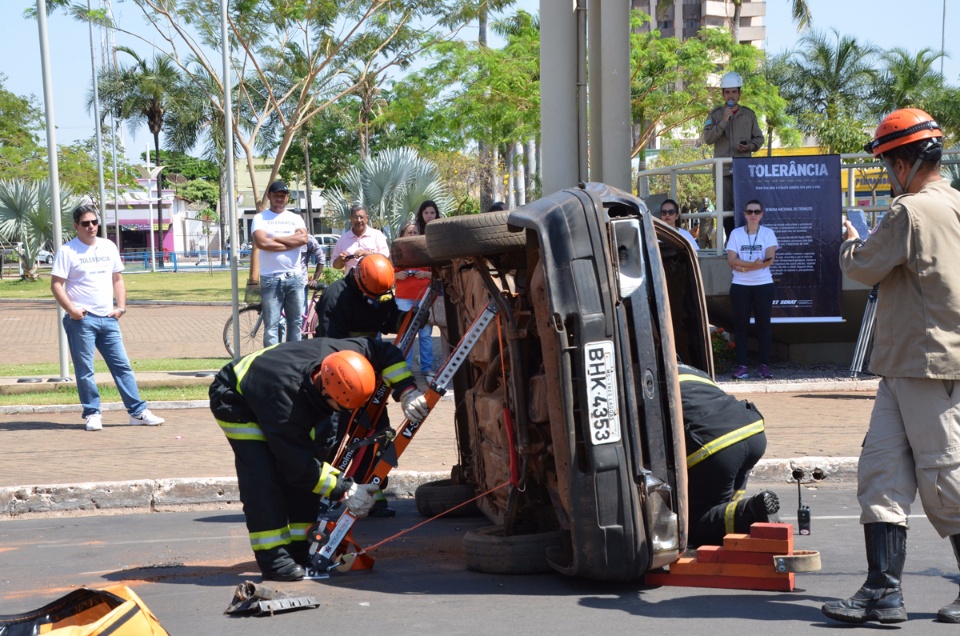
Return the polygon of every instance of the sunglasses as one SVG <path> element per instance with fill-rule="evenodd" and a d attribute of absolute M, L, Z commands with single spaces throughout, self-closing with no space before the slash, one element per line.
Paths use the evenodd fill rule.
<path fill-rule="evenodd" d="M 763 211 L 759 209 L 746 209 L 744 214 L 751 215 L 757 215 L 762 214 Z"/>
<path fill-rule="evenodd" d="M 79 224 L 83 227 L 87 227 L 96 226 L 100 225 L 98 220 L 87 220 L 85 221 L 80 221 Z"/>
<path fill-rule="evenodd" d="M 666 210 L 661 210 L 661 215 L 674 215 L 678 214 L 678 210 L 672 209 L 668 209 Z"/>

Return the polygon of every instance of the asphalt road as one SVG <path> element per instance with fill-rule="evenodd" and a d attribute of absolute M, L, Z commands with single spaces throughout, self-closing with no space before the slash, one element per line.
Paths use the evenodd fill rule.
<path fill-rule="evenodd" d="M 804 501 L 813 509 L 813 535 L 796 538 L 796 548 L 821 551 L 823 571 L 797 575 L 797 590 L 789 593 L 642 586 L 638 584 L 609 584 L 568 578 L 557 574 L 518 576 L 486 575 L 465 569 L 459 540 L 465 530 L 485 525 L 484 519 L 440 519 L 391 542 L 377 551 L 378 562 L 372 572 L 339 574 L 328 580 L 272 585 L 289 593 L 316 595 L 321 608 L 263 617 L 235 618 L 222 615 L 237 584 L 249 579 L 259 581 L 246 538 L 242 515 L 236 512 L 201 512 L 0 521 L 0 615 L 33 610 L 79 586 L 101 587 L 120 582 L 132 586 L 171 634 L 378 633 L 431 635 L 495 633 L 529 634 L 640 633 L 697 633 L 721 635 L 822 633 L 824 627 L 844 628 L 823 618 L 818 609 L 825 600 L 852 594 L 863 581 L 865 569 L 863 542 L 854 490 L 839 485 L 804 491 Z M 937 608 L 957 597 L 957 570 L 947 541 L 939 539 L 924 517 L 912 518 L 904 586 L 911 619 L 899 632 L 906 634 L 954 633 L 957 628 L 933 622 Z M 399 501 L 397 518 L 362 520 L 356 527 L 357 539 L 366 545 L 420 522 L 411 501 Z M 785 522 L 795 522 L 796 492 L 781 489 Z"/>

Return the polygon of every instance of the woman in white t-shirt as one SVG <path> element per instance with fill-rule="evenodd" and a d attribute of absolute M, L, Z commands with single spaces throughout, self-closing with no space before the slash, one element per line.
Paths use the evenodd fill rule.
<path fill-rule="evenodd" d="M 774 284 L 770 268 L 773 264 L 778 243 L 773 231 L 761 225 L 763 210 L 762 203 L 755 199 L 747 202 L 744 210 L 746 225 L 736 228 L 729 237 L 726 249 L 733 276 L 730 293 L 734 322 L 735 346 L 739 365 L 733 375 L 735 379 L 749 379 L 747 364 L 748 331 L 751 312 L 754 318 L 757 330 L 759 367 L 758 371 L 760 378 L 772 378 L 768 366 L 771 343 L 771 315 L 774 296 Z"/>

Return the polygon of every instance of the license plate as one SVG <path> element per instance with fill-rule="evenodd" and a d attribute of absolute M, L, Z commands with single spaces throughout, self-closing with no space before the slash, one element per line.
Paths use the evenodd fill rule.
<path fill-rule="evenodd" d="M 621 438 L 614 345 L 611 341 L 600 341 L 587 344 L 584 348 L 584 358 L 587 387 L 587 405 L 590 442 L 594 445 L 600 445 L 619 442 Z"/>

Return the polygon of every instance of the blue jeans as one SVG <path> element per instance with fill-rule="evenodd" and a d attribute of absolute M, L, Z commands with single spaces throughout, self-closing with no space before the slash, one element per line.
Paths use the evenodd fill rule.
<path fill-rule="evenodd" d="M 420 368 L 422 374 L 432 373 L 433 360 L 432 326 L 428 322 L 422 329 L 418 331 Z M 417 305 L 417 302 L 409 299 L 395 298 L 398 308 L 404 312 L 408 311 Z M 413 370 L 413 348 L 412 346 L 406 358 L 407 365 Z"/>
<path fill-rule="evenodd" d="M 297 272 L 292 275 L 263 275 L 260 280 L 263 326 L 264 330 L 263 339 L 265 348 L 279 342 L 279 325 L 284 316 L 286 321 L 286 341 L 300 341 L 305 281 L 301 273 Z"/>
<path fill-rule="evenodd" d="M 74 320 L 68 315 L 64 316 L 63 322 L 73 363 L 79 396 L 83 409 L 83 418 L 100 411 L 100 396 L 94 377 L 94 350 L 99 351 L 112 375 L 127 411 L 132 415 L 138 415 L 146 408 L 146 404 L 140 397 L 133 371 L 123 345 L 121 334 L 117 318 L 96 316 L 88 313 L 82 320 Z"/>

